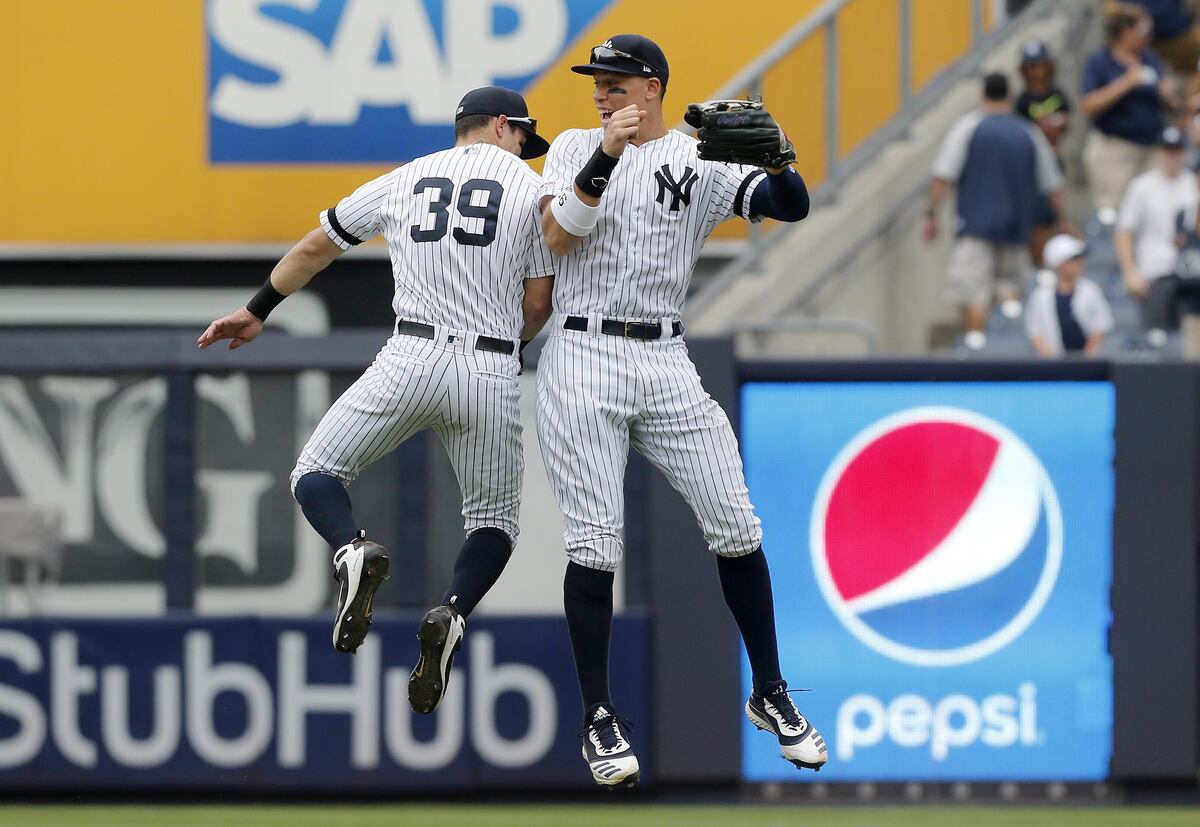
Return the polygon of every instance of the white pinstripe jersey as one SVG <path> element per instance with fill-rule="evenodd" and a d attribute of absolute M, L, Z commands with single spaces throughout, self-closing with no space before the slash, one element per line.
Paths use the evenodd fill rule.
<path fill-rule="evenodd" d="M 389 247 L 395 284 L 393 307 L 398 317 L 502 338 L 517 339 L 523 325 L 523 279 L 554 275 L 553 265 L 543 239 L 537 201 L 541 179 L 524 161 L 500 147 L 482 142 L 428 154 L 367 183 L 320 215 L 321 226 L 332 240 L 344 249 L 382 233 Z"/>
<path fill-rule="evenodd" d="M 705 240 L 717 225 L 734 214 L 749 219 L 750 198 L 765 174 L 760 168 L 699 160 L 696 140 L 675 129 L 661 138 L 626 147 L 602 197 L 598 224 L 576 249 L 556 262 L 555 309 L 559 314 L 584 315 L 597 312 L 609 318 L 649 320 L 679 318 L 695 263 Z M 602 128 L 566 130 L 553 141 L 547 156 L 542 194 L 559 195 L 571 188 L 575 177 L 601 142 Z"/>

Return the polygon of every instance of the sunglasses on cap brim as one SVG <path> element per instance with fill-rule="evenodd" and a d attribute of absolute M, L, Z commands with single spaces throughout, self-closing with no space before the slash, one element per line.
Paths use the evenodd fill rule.
<path fill-rule="evenodd" d="M 626 52 L 607 46 L 602 45 L 593 47 L 590 54 L 590 62 L 595 64 L 616 59 L 625 59 L 633 61 L 647 67 L 644 61 Z M 656 71 L 654 67 L 650 66 L 651 71 Z"/>
<path fill-rule="evenodd" d="M 537 130 L 537 119 L 527 117 L 509 116 L 506 115 L 507 122 L 519 124 L 525 127 L 531 132 L 536 134 Z"/>

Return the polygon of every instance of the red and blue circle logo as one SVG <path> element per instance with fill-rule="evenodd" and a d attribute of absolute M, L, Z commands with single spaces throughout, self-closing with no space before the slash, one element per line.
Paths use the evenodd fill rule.
<path fill-rule="evenodd" d="M 892 659 L 920 666 L 952 666 L 983 659 L 1011 643 L 1036 619 L 1053 590 L 1062 559 L 1062 516 L 1052 482 L 1038 458 L 1017 435 L 993 420 L 965 409 L 921 406 L 880 419 L 853 438 L 831 463 L 818 488 L 810 529 L 810 543 L 816 577 L 827 602 L 846 628 L 865 645 Z"/>

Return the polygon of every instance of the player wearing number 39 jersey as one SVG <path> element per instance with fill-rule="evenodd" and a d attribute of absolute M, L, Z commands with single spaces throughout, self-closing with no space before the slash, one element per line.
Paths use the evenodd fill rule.
<path fill-rule="evenodd" d="M 745 711 L 755 725 L 775 733 L 784 757 L 801 767 L 819 768 L 826 760 L 824 741 L 793 706 L 779 670 L 770 578 L 762 550 L 760 525 L 749 499 L 736 439 L 724 411 L 705 392 L 684 343 L 680 313 L 700 247 L 716 225 L 727 218 L 799 220 L 808 213 L 808 195 L 800 176 L 786 164 L 770 169 L 704 160 L 695 139 L 666 127 L 661 106 L 668 81 L 668 64 L 660 48 L 645 37 L 621 34 L 592 50 L 589 62 L 572 70 L 594 77 L 593 101 L 600 115 L 601 128 L 564 131 L 551 146 L 544 170 L 543 229 L 556 258 L 555 314 L 538 369 L 538 430 L 548 475 L 563 514 L 568 565 L 564 585 L 564 602 L 585 709 L 583 753 L 596 783 L 611 787 L 632 784 L 639 776 L 638 761 L 609 695 L 608 662 L 614 572 L 623 554 L 623 476 L 630 444 L 662 471 L 695 512 L 710 550 L 715 553 L 723 593 L 740 629 L 753 671 L 754 687 Z M 779 142 L 793 158 L 790 145 L 779 131 Z"/>
<path fill-rule="evenodd" d="M 354 519 L 345 487 L 366 467 L 421 430 L 433 429 L 444 443 L 460 484 L 466 535 L 444 603 L 426 613 L 418 633 L 422 649 L 408 687 L 414 711 L 431 713 L 443 696 L 453 656 L 461 645 L 467 616 L 502 573 L 515 543 L 523 465 L 518 405 L 519 349 L 540 330 L 550 313 L 551 260 L 541 235 L 537 198 L 542 179 L 523 161 L 543 155 L 547 149 L 521 95 L 498 86 L 468 92 L 456 110 L 454 147 L 419 158 L 368 183 L 320 214 L 320 226 L 287 254 L 249 305 L 213 323 L 199 339 L 201 348 L 226 337 L 235 348 L 257 336 L 270 309 L 307 282 L 342 252 L 381 233 L 387 241 L 394 274 L 396 329 L 368 369 L 330 408 L 306 445 L 291 476 L 293 491 L 307 519 L 334 549 L 335 575 L 340 584 L 333 633 L 334 648 L 353 653 L 366 636 L 376 590 L 389 573 L 387 550 L 367 538 Z"/>

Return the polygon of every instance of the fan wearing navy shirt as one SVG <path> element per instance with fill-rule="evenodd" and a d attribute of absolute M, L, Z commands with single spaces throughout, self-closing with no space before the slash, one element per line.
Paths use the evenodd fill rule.
<path fill-rule="evenodd" d="M 957 190 L 957 233 L 948 264 L 947 298 L 962 309 L 964 329 L 983 332 L 993 299 L 1016 299 L 1028 270 L 1030 240 L 1038 194 L 1049 198 L 1057 220 L 1063 216 L 1063 179 L 1045 135 L 1024 119 L 1013 114 L 1006 76 L 996 73 L 984 78 L 982 107 L 955 122 L 944 139 L 933 166 L 933 180 L 929 192 L 924 237 L 930 244 L 939 235 L 938 208 L 952 186 Z"/>
<path fill-rule="evenodd" d="M 1091 186 L 1094 204 L 1099 209 L 1117 209 L 1129 181 L 1148 168 L 1154 147 L 1165 126 L 1163 110 L 1179 105 L 1175 83 L 1160 58 L 1149 46 L 1153 30 L 1152 20 L 1141 6 L 1130 3 L 1115 3 L 1106 16 L 1106 45 L 1090 56 L 1085 67 L 1081 89 L 1080 110 L 1091 119 L 1095 129 L 1089 137 L 1083 153 L 1083 159 Z"/>

